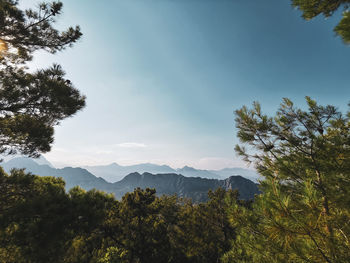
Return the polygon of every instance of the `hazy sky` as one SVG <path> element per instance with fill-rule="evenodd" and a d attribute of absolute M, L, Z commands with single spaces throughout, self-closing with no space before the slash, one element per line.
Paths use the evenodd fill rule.
<path fill-rule="evenodd" d="M 124 164 L 150 162 L 178 167 L 186 164 L 199 168 L 214 169 L 244 165 L 234 153 L 234 146 L 237 142 L 234 125 L 234 110 L 244 105 L 250 105 L 255 100 L 259 101 L 266 112 L 273 113 L 278 107 L 283 97 L 288 97 L 301 106 L 305 105 L 304 98 L 307 94 L 321 103 L 335 105 L 346 111 L 350 98 L 350 47 L 344 46 L 340 39 L 334 35 L 332 29 L 339 19 L 339 15 L 328 19 L 321 17 L 306 23 L 300 16 L 300 12 L 292 8 L 290 0 L 72 0 L 64 0 L 64 14 L 59 17 L 59 27 L 79 24 L 85 36 L 73 48 L 55 55 L 37 54 L 32 67 L 45 67 L 55 62 L 60 63 L 77 88 L 87 96 L 87 107 L 72 118 L 65 120 L 57 127 L 53 149 L 44 156 L 56 165 L 65 164 L 76 165 L 117 163 Z M 38 1 L 22 0 L 22 4 L 28 6 Z"/>

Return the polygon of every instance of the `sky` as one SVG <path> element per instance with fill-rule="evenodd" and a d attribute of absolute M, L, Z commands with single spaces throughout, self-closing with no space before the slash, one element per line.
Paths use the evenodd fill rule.
<path fill-rule="evenodd" d="M 345 111 L 350 97 L 350 47 L 343 44 L 340 38 L 335 36 L 333 28 L 339 20 L 339 13 L 327 19 L 321 16 L 311 21 L 302 20 L 300 12 L 292 7 L 288 0 L 101 0 L 63 0 L 63 14 L 57 19 L 57 27 L 63 29 L 71 25 L 80 25 L 84 36 L 74 47 L 53 55 L 38 52 L 30 66 L 32 69 L 48 67 L 54 63 L 62 64 L 68 77 L 87 99 L 87 107 L 73 117 L 62 121 L 55 131 L 55 140 L 51 152 L 43 155 L 56 166 L 100 165 L 115 162 L 124 165 L 148 162 L 169 165 L 175 168 L 187 165 L 202 169 L 220 169 L 226 167 L 247 167 L 234 152 L 234 147 L 237 143 L 234 111 L 259 100 L 265 113 L 273 115 L 284 97 L 290 98 L 297 106 L 305 107 L 305 96 L 310 96 L 321 104 L 332 104 Z M 32 6 L 38 1 L 30 0 L 21 0 L 22 6 Z"/>

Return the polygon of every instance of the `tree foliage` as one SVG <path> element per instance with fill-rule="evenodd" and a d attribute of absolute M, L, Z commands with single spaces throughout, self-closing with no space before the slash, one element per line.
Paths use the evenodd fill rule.
<path fill-rule="evenodd" d="M 335 33 L 341 37 L 346 44 L 350 44 L 350 12 L 349 8 L 350 0 L 335 0 L 337 1 L 331 0 L 292 0 L 293 6 L 297 7 L 298 9 L 302 11 L 302 15 L 304 19 L 309 20 L 321 14 L 322 14 L 326 17 L 332 16 L 338 9 L 343 9 L 342 18 L 338 24 L 334 29 Z"/>
<path fill-rule="evenodd" d="M 62 258 L 62 254 L 64 250 L 64 244 L 67 239 L 68 235 L 67 229 L 70 223 L 70 212 L 68 200 L 64 188 L 64 183 L 61 179 L 40 177 L 24 173 L 23 170 L 14 170 L 10 176 L 7 176 L 1 169 L 0 174 L 0 238 L 0 257 L 2 262 L 55 262 Z"/>
<path fill-rule="evenodd" d="M 119 201 L 109 194 L 94 190 L 86 191 L 78 187 L 73 188 L 67 193 L 64 188 L 64 183 L 60 178 L 42 177 L 26 173 L 22 170 L 13 170 L 9 175 L 0 169 L 0 257 L 4 263 L 27 262 L 25 263 L 50 262 L 81 263 L 108 263 L 121 262 L 125 263 L 170 262 L 202 262 L 206 263 L 219 262 L 224 253 L 228 252 L 231 246 L 231 242 L 235 235 L 235 230 L 229 221 L 227 209 L 235 203 L 240 203 L 236 192 L 219 189 L 209 193 L 210 200 L 206 203 L 200 204 L 194 204 L 189 200 L 179 199 L 175 196 L 165 196 L 157 197 L 154 189 L 136 189 L 132 192 L 128 193 Z"/>
<path fill-rule="evenodd" d="M 243 262 L 248 258 L 250 262 L 345 262 L 349 259 L 350 215 L 349 199 L 350 189 L 350 128 L 349 113 L 345 116 L 333 106 L 322 106 L 307 96 L 308 111 L 296 108 L 290 100 L 285 98 L 275 117 L 269 117 L 263 114 L 259 103 L 254 103 L 252 110 L 244 107 L 237 111 L 236 125 L 238 129 L 238 136 L 243 145 L 236 147 L 237 152 L 248 161 L 253 162 L 263 178 L 260 183 L 263 193 L 255 200 L 252 211 L 247 210 L 244 218 L 246 227 L 241 229 L 239 242 L 235 243 L 235 249 L 228 258 L 234 258 L 239 262 L 236 256 Z"/>
<path fill-rule="evenodd" d="M 62 2 L 41 3 L 36 10 L 31 9 L 22 11 L 18 6 L 18 1 L 12 0 L 0 0 L 0 152 L 8 154 L 19 152 L 31 156 L 37 156 L 41 152 L 46 152 L 50 150 L 50 145 L 53 141 L 54 127 L 63 119 L 73 115 L 85 106 L 85 99 L 73 85 L 70 80 L 65 79 L 65 73 L 59 65 L 54 65 L 47 69 L 43 69 L 33 72 L 28 70 L 26 63 L 31 60 L 35 51 L 42 50 L 55 53 L 73 45 L 82 35 L 79 27 L 71 27 L 62 32 L 54 28 L 55 19 L 62 11 Z"/>

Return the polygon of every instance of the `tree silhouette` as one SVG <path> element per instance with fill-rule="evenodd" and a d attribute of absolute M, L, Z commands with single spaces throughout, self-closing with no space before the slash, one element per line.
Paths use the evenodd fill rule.
<path fill-rule="evenodd" d="M 46 69 L 42 69 L 33 73 L 28 70 L 26 63 L 31 60 L 35 51 L 42 50 L 55 53 L 73 45 L 82 35 L 79 27 L 71 27 L 61 32 L 54 28 L 55 19 L 62 11 L 62 2 L 41 3 L 36 10 L 30 9 L 22 11 L 18 6 L 18 1 L 12 0 L 0 0 L 0 153 L 11 154 L 19 152 L 26 155 L 36 157 L 42 152 L 50 151 L 50 145 L 53 141 L 54 127 L 63 119 L 73 115 L 85 106 L 85 99 L 73 85 L 70 80 L 64 78 L 66 74 L 58 64 Z"/>

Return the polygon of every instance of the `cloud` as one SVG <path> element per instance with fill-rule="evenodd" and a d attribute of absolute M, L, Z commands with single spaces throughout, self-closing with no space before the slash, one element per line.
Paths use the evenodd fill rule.
<path fill-rule="evenodd" d="M 117 147 L 126 148 L 144 148 L 148 146 L 142 143 L 130 142 L 126 142 L 124 143 L 116 144 Z"/>

